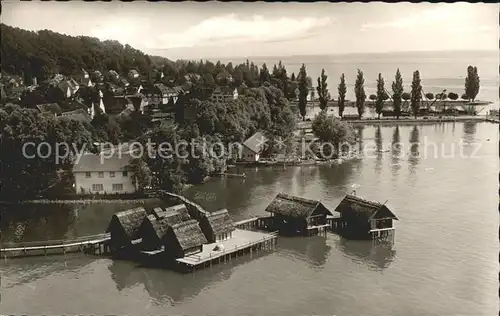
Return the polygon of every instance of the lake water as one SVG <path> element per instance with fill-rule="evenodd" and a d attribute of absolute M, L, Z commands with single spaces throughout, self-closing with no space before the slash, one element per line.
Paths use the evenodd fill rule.
<path fill-rule="evenodd" d="M 498 125 L 487 123 L 444 123 L 435 125 L 366 127 L 359 130 L 363 137 L 363 144 L 377 147 L 381 151 L 375 155 L 331 166 L 244 169 L 247 178 L 213 179 L 200 186 L 190 188 L 186 194 L 211 211 L 226 207 L 236 220 L 247 218 L 253 214 L 261 214 L 277 193 L 286 192 L 323 201 L 328 207 L 335 208 L 345 194 L 356 187 L 357 195 L 387 203 L 397 216 L 394 246 L 373 246 L 370 241 L 349 241 L 330 233 L 325 237 L 297 238 L 279 238 L 277 251 L 255 257 L 244 257 L 194 274 L 182 275 L 169 271 L 141 268 L 130 262 L 117 261 L 78 254 L 61 256 L 4 260 L 0 266 L 2 280 L 1 313 L 6 314 L 52 315 L 73 314 L 119 315 L 373 315 L 454 315 L 496 315 L 499 307 L 498 290 Z M 32 240 L 44 237 L 54 239 L 103 232 L 112 213 L 130 205 L 90 205 L 71 208 L 51 209 L 40 218 L 11 223 L 4 231 L 4 239 Z M 385 152 L 397 140 L 406 144 L 420 142 L 421 146 Z M 442 155 L 422 157 L 431 141 L 436 143 Z M 455 158 L 450 158 L 452 150 L 451 144 L 455 144 Z"/>

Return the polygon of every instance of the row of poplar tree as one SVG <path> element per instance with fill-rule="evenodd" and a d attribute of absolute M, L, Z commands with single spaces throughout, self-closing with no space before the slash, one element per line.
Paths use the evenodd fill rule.
<path fill-rule="evenodd" d="M 422 99 L 422 86 L 419 70 L 414 71 L 412 81 L 410 93 L 404 92 L 403 79 L 398 67 L 395 75 L 395 79 L 392 83 L 392 92 L 391 96 L 385 87 L 385 82 L 381 73 L 378 74 L 377 83 L 377 90 L 376 94 L 370 96 L 370 100 L 375 101 L 375 110 L 379 117 L 382 113 L 385 101 L 392 99 L 394 114 L 398 119 L 402 112 L 402 100 L 410 100 L 410 106 L 413 114 L 416 118 L 420 107 L 420 102 Z M 467 69 L 467 76 L 465 80 L 465 92 L 461 98 L 465 100 L 474 101 L 479 92 L 480 82 L 477 67 L 469 65 Z M 299 91 L 298 102 L 299 111 L 305 121 L 307 105 L 307 97 L 309 93 L 306 68 L 303 63 L 298 76 L 298 87 Z M 364 75 L 362 71 L 358 69 L 354 88 L 356 99 L 355 103 L 360 120 L 365 110 L 365 101 L 367 97 L 364 87 Z M 323 68 L 321 74 L 317 79 L 317 89 L 319 105 L 323 111 L 327 108 L 330 95 L 328 91 L 327 76 Z M 342 117 L 346 104 L 346 97 L 347 89 L 344 72 L 342 73 L 338 87 L 338 98 L 339 116 Z M 444 92 L 435 96 L 437 99 L 445 100 L 447 96 Z M 459 99 L 457 93 L 449 93 L 448 97 L 453 100 Z M 427 93 L 425 98 L 433 99 L 434 95 L 431 93 Z"/>

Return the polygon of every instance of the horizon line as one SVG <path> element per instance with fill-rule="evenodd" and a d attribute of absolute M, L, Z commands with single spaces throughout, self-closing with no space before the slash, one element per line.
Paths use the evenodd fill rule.
<path fill-rule="evenodd" d="M 192 60 L 231 59 L 249 59 L 255 58 L 259 59 L 274 58 L 284 57 L 288 58 L 303 57 L 322 57 L 333 56 L 342 57 L 356 55 L 354 56 L 375 55 L 387 55 L 392 54 L 396 55 L 398 54 L 402 55 L 407 54 L 421 54 L 444 53 L 497 53 L 497 50 L 479 49 L 469 49 L 451 50 L 447 49 L 437 50 L 412 50 L 396 51 L 374 52 L 358 52 L 336 53 L 306 54 L 308 53 L 300 54 L 293 54 L 257 55 L 227 56 L 207 57 L 179 58 L 174 59 L 166 54 L 159 55 L 161 51 L 166 51 L 170 49 L 156 49 L 159 51 L 148 55 L 161 57 L 170 59 L 174 61 L 177 60 Z"/>

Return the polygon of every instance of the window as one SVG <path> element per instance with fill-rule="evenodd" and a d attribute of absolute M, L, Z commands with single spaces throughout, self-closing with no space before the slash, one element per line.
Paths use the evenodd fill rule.
<path fill-rule="evenodd" d="M 127 171 L 123 171 L 123 177 L 127 177 L 128 176 L 128 172 Z"/>
<path fill-rule="evenodd" d="M 99 172 L 98 175 L 99 178 L 104 178 L 104 172 Z"/>
<path fill-rule="evenodd" d="M 115 191 L 122 191 L 123 189 L 123 184 L 119 183 L 121 184 L 112 184 L 112 190 Z"/>
<path fill-rule="evenodd" d="M 103 184 L 93 184 L 92 187 L 92 191 L 103 191 Z"/>
<path fill-rule="evenodd" d="M 91 172 L 85 172 L 85 178 L 91 178 Z"/>
<path fill-rule="evenodd" d="M 110 178 L 114 178 L 115 176 L 115 172 L 110 172 Z"/>

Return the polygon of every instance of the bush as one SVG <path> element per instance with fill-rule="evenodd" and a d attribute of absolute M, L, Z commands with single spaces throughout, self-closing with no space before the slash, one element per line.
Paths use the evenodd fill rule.
<path fill-rule="evenodd" d="M 432 93 L 427 93 L 426 92 L 425 97 L 430 100 L 434 99 L 434 94 Z"/>
<path fill-rule="evenodd" d="M 404 92 L 403 94 L 402 92 L 401 98 L 406 101 L 410 100 L 411 98 L 411 97 L 410 93 L 406 92 Z"/>
<path fill-rule="evenodd" d="M 463 95 L 462 93 L 461 99 L 465 100 L 469 100 L 469 99 L 468 95 L 464 93 Z"/>
<path fill-rule="evenodd" d="M 369 97 L 370 100 L 375 101 L 377 100 L 377 96 L 375 94 L 371 94 Z"/>
<path fill-rule="evenodd" d="M 448 98 L 452 100 L 457 100 L 459 98 L 458 94 L 451 92 L 448 94 Z"/>

